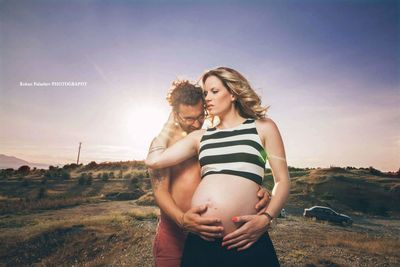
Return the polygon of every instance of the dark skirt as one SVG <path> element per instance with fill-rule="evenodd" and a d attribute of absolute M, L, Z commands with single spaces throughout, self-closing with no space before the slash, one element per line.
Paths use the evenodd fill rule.
<path fill-rule="evenodd" d="M 189 233 L 186 240 L 181 263 L 181 267 L 222 267 L 226 266 L 247 267 L 271 267 L 280 266 L 275 250 L 268 234 L 268 233 L 261 236 L 258 241 L 253 244 L 250 248 L 242 251 L 238 251 L 234 248 L 229 251 L 226 246 L 222 248 L 222 238 L 211 242 L 204 240 L 195 234 Z"/>

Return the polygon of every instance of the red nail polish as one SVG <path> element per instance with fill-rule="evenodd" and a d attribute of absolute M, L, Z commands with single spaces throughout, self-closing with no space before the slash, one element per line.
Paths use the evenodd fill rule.
<path fill-rule="evenodd" d="M 232 220 L 233 222 L 237 222 L 238 220 L 238 218 L 237 217 L 233 217 Z"/>

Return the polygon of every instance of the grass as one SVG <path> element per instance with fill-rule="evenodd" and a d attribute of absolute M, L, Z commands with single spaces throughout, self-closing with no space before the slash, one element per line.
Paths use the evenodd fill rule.
<path fill-rule="evenodd" d="M 333 235 L 329 235 L 326 239 L 326 245 L 328 246 L 341 247 L 358 251 L 363 251 L 369 254 L 385 255 L 390 256 L 396 256 L 400 250 L 400 243 L 397 239 L 376 237 L 372 237 L 367 234 L 363 233 L 359 233 L 355 234 L 351 233 L 336 233 Z"/>
<path fill-rule="evenodd" d="M 138 209 L 137 210 L 133 210 L 129 212 L 125 213 L 125 215 L 126 215 L 133 218 L 137 220 L 153 220 L 157 219 L 158 215 L 158 213 L 153 211 L 145 211 Z"/>
<path fill-rule="evenodd" d="M 67 210 L 48 211 L 41 214 L 5 216 L 1 218 L 2 222 L 0 236 L 0 263 L 12 266 L 26 265 L 45 266 L 51 266 L 58 264 L 69 266 L 75 265 L 82 266 L 94 266 L 105 265 L 118 266 L 122 265 L 131 266 L 143 265 L 152 266 L 151 245 L 157 211 L 153 208 L 137 208 L 132 204 L 125 203 L 124 208 L 119 208 L 121 204 L 114 202 L 115 206 L 105 202 L 88 208 L 78 207 Z M 12 224 L 19 224 L 19 228 L 14 228 Z M 91 209 L 91 215 L 86 212 Z M 142 225 L 143 219 L 147 224 Z"/>
<path fill-rule="evenodd" d="M 42 184 L 43 172 L 37 170 L 24 177 L 13 175 L 0 180 L 0 264 L 47 266 L 51 265 L 86 266 L 152 266 L 151 247 L 159 211 L 152 206 L 138 206 L 152 204 L 149 179 L 142 163 L 137 162 L 133 164 L 117 163 L 93 164 L 89 167 L 81 166 L 70 170 L 71 178 L 67 180 L 48 179 Z M 317 222 L 290 215 L 285 219 L 279 219 L 280 223 L 270 232 L 282 266 L 375 266 L 374 261 L 381 262 L 387 266 L 396 266 L 400 259 L 395 252 L 400 251 L 399 241 L 379 231 L 386 228 L 380 221 L 367 226 L 378 225 L 373 231 L 356 224 L 351 227 L 343 227 L 325 222 Z M 346 170 L 342 168 L 333 167 L 328 169 L 291 169 L 290 173 L 292 184 L 289 204 L 299 208 L 320 204 L 337 207 L 339 212 L 361 212 L 370 213 L 372 209 L 381 210 L 390 210 L 398 201 L 391 202 L 390 194 L 395 195 L 400 189 L 400 179 L 373 175 L 367 170 Z M 108 193 L 131 192 L 138 188 L 148 193 L 136 201 L 102 202 Z M 92 185 L 77 185 L 77 177 L 84 173 L 92 173 L 93 181 Z M 263 184 L 271 190 L 273 185 L 273 176 L 268 172 Z M 115 174 L 106 181 L 102 181 L 101 174 L 111 172 Z M 42 199 L 37 199 L 40 186 L 46 188 Z M 131 177 L 125 180 L 119 177 L 121 169 L 123 177 Z"/>
<path fill-rule="evenodd" d="M 0 201 L 0 215 L 18 213 L 27 213 L 40 210 L 51 210 L 75 206 L 86 203 L 91 203 L 100 201 L 98 197 L 91 198 L 83 197 L 78 197 L 68 198 L 63 197 L 59 198 L 55 198 L 35 199 L 28 200 L 24 199 L 19 199 Z"/>

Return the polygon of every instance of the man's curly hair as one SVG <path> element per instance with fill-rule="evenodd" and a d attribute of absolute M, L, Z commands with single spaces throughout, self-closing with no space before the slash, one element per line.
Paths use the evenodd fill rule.
<path fill-rule="evenodd" d="M 204 104 L 204 95 L 201 87 L 192 83 L 187 80 L 174 80 L 167 96 L 167 100 L 173 108 L 173 110 L 177 112 L 180 104 L 194 106 L 202 100 Z"/>

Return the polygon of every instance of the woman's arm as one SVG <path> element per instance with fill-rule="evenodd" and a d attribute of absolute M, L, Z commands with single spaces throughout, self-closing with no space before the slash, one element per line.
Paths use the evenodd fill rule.
<path fill-rule="evenodd" d="M 262 234 L 264 234 L 271 222 L 270 214 L 274 219 L 278 216 L 288 198 L 290 185 L 288 168 L 286 163 L 286 159 L 284 147 L 282 139 L 276 124 L 270 119 L 258 120 L 256 126 L 268 156 L 268 160 L 273 173 L 274 185 L 272 192 L 272 197 L 266 210 L 268 214 L 239 216 L 231 219 L 235 222 L 243 223 L 243 225 L 233 232 L 227 235 L 223 239 L 222 246 L 228 246 L 228 249 L 236 248 L 239 250 L 243 250 L 248 248 L 257 241 Z"/>
<path fill-rule="evenodd" d="M 263 140 L 265 149 L 268 157 L 268 161 L 272 171 L 274 182 L 274 186 L 272 192 L 272 197 L 266 212 L 275 218 L 279 215 L 281 210 L 284 206 L 288 198 L 289 194 L 290 184 L 290 180 L 283 141 L 277 126 L 270 118 L 258 121 L 258 123 Z"/>
<path fill-rule="evenodd" d="M 168 140 L 174 138 L 174 136 L 183 134 L 182 130 L 175 128 L 172 112 L 167 122 L 158 136 L 152 141 L 151 148 L 145 161 L 146 166 L 153 169 L 158 169 L 172 166 L 177 164 L 196 155 L 197 154 L 199 142 L 202 134 L 202 130 L 195 131 L 180 140 L 170 147 L 166 148 L 168 144 Z"/>

